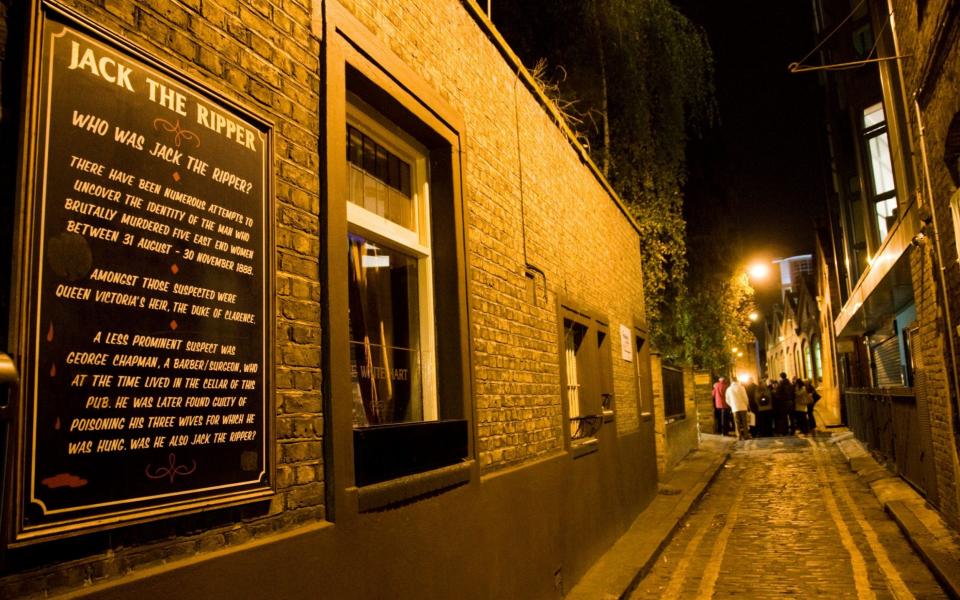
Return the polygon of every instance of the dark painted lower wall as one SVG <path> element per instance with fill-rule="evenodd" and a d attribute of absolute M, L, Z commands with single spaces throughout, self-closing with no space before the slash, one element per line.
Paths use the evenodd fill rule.
<path fill-rule="evenodd" d="M 656 492 L 656 470 L 651 429 L 618 437 L 611 426 L 601 432 L 598 451 L 575 458 L 567 452 L 480 479 L 456 489 L 391 510 L 364 514 L 351 521 L 310 526 L 247 544 L 131 575 L 110 584 L 76 592 L 73 596 L 103 599 L 156 598 L 449 598 L 559 598 L 623 532 Z"/>

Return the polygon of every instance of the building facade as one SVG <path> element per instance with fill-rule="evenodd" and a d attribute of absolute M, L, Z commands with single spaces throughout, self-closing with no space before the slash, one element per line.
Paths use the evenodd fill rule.
<path fill-rule="evenodd" d="M 954 526 L 958 525 L 957 453 L 956 324 L 951 308 L 956 304 L 956 246 L 953 201 L 957 187 L 955 156 L 951 126 L 960 107 L 960 94 L 955 85 L 959 9 L 951 2 L 867 2 L 852 6 L 845 2 L 816 1 L 818 32 L 823 38 L 836 29 L 819 54 L 825 98 L 832 188 L 830 225 L 821 237 L 828 239 L 831 249 L 822 253 L 821 279 L 837 283 L 822 289 L 821 310 L 834 313 L 832 351 L 836 352 L 844 415 L 853 430 L 919 490 Z M 859 68 L 835 71 L 832 67 L 847 62 Z"/>
<path fill-rule="evenodd" d="M 108 598 L 156 595 L 211 597 L 555 597 L 570 588 L 656 494 L 657 470 L 649 349 L 644 313 L 638 227 L 552 106 L 474 1 L 215 0 L 176 2 L 0 2 L 2 133 L 3 170 L 0 263 L 6 381 L 1 597 L 43 597 L 64 592 Z"/>

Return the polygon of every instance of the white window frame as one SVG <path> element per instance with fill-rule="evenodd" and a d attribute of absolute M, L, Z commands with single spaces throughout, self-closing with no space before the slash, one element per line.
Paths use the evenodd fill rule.
<path fill-rule="evenodd" d="M 889 129 L 886 118 L 886 108 L 881 101 L 864 108 L 861 112 L 860 124 L 866 163 L 866 172 L 868 181 L 870 214 L 876 228 L 878 237 L 878 246 L 882 244 L 890 232 L 886 223 L 887 216 L 880 211 L 892 212 L 899 209 L 898 189 L 893 169 L 893 153 L 890 147 Z M 892 187 L 888 190 L 880 192 L 876 187 L 876 181 L 879 176 L 877 169 L 882 157 L 879 153 L 875 153 L 873 143 L 880 144 L 879 138 L 883 138 L 882 146 L 886 151 L 886 158 L 890 163 L 890 174 Z M 879 113 L 883 120 L 868 124 L 868 116 Z"/>
<path fill-rule="evenodd" d="M 412 255 L 417 260 L 421 384 L 423 421 L 439 420 L 435 346 L 435 320 L 433 300 L 433 278 L 430 230 L 428 150 L 353 94 L 349 94 L 346 109 L 347 123 L 368 136 L 410 165 L 411 195 L 415 230 L 408 229 L 346 199 L 348 230 L 390 248 Z M 346 163 L 348 177 L 352 165 Z"/>

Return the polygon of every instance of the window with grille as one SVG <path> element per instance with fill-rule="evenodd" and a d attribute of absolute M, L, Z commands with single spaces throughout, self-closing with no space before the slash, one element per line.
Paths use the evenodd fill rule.
<path fill-rule="evenodd" d="M 581 440 L 594 437 L 602 425 L 604 417 L 603 401 L 605 388 L 602 363 L 599 352 L 603 348 L 609 349 L 609 344 L 604 343 L 608 335 L 600 335 L 600 324 L 585 313 L 563 308 L 562 367 L 563 395 L 567 407 L 571 440 Z M 612 383 L 605 387 L 612 396 Z"/>

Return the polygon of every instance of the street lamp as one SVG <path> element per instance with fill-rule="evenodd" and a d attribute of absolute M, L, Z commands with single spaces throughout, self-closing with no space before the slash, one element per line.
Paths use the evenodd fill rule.
<path fill-rule="evenodd" d="M 753 322 L 755 322 L 759 319 L 760 315 L 757 311 L 751 311 L 748 316 L 749 320 Z"/>
<path fill-rule="evenodd" d="M 767 278 L 770 272 L 770 267 L 768 263 L 764 262 L 757 262 L 748 266 L 747 271 L 750 278 L 756 280 L 762 280 Z"/>

